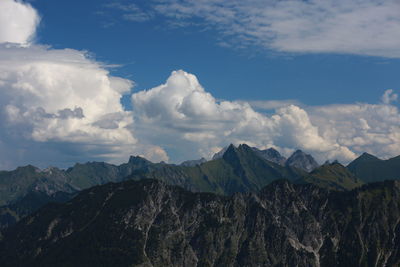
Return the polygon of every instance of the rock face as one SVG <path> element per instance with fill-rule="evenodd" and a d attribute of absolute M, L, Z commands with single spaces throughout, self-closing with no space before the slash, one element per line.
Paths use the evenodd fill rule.
<path fill-rule="evenodd" d="M 258 153 L 265 159 L 269 161 L 273 162 L 282 166 L 284 166 L 286 161 L 286 158 L 281 155 L 278 151 L 273 148 L 266 149 L 264 150 L 260 150 L 254 147 L 252 149 Z"/>
<path fill-rule="evenodd" d="M 98 186 L 84 191 L 71 201 L 64 204 L 51 204 L 21 221 L 6 232 L 0 246 L 0 259 L 3 266 L 398 266 L 400 262 L 400 183 L 395 181 L 372 184 L 349 192 L 333 192 L 311 185 L 296 185 L 284 180 L 277 181 L 267 186 L 257 194 L 236 194 L 230 197 L 219 196 L 211 193 L 193 193 L 153 180 L 143 180 Z"/>
<path fill-rule="evenodd" d="M 224 154 L 228 148 L 230 146 L 227 146 L 225 147 L 218 152 L 213 155 L 212 160 L 214 160 L 222 158 Z"/>
<path fill-rule="evenodd" d="M 301 169 L 305 171 L 310 172 L 319 166 L 319 165 L 311 155 L 307 154 L 300 150 L 297 150 L 287 159 L 286 164 L 288 166 L 297 167 L 295 168 Z"/>

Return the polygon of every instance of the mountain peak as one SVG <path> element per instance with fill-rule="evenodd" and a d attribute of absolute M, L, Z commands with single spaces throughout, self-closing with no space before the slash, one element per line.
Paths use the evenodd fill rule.
<path fill-rule="evenodd" d="M 29 165 L 18 167 L 17 166 L 16 171 L 21 172 L 38 173 L 42 171 L 38 168 L 34 166 L 29 164 Z"/>
<path fill-rule="evenodd" d="M 306 153 L 299 149 L 298 149 L 292 154 L 296 155 L 294 154 L 302 154 L 306 155 Z"/>
<path fill-rule="evenodd" d="M 359 156 L 356 160 L 380 160 L 379 158 L 373 155 L 366 152 L 363 153 L 363 154 Z"/>
<path fill-rule="evenodd" d="M 231 143 L 228 147 L 227 149 L 236 149 L 236 146 Z M 239 147 L 243 146 L 243 144 L 240 144 Z"/>
<path fill-rule="evenodd" d="M 280 153 L 275 149 L 271 147 L 272 148 L 269 148 L 263 151 L 267 151 L 272 154 L 280 155 Z"/>
<path fill-rule="evenodd" d="M 130 156 L 128 163 L 132 164 L 136 164 L 151 163 L 150 161 L 140 156 Z"/>
<path fill-rule="evenodd" d="M 234 155 L 236 155 L 237 150 L 239 149 L 237 148 L 232 144 L 230 144 L 227 148 L 225 152 L 223 153 L 222 158 L 224 158 L 224 159 L 232 157 Z M 243 147 L 241 145 L 238 147 L 242 148 L 240 149 L 241 151 Z M 234 156 L 236 157 L 238 156 L 236 156 Z"/>
<path fill-rule="evenodd" d="M 240 144 L 238 147 L 239 150 L 242 151 L 252 151 L 252 152 L 254 151 L 249 145 L 245 144 Z"/>
<path fill-rule="evenodd" d="M 286 164 L 288 166 L 296 167 L 297 168 L 310 172 L 319 166 L 319 165 L 311 155 L 305 153 L 299 149 L 298 149 L 287 159 Z"/>
<path fill-rule="evenodd" d="M 227 146 L 223 148 L 218 152 L 213 155 L 212 160 L 215 160 L 223 157 L 224 153 L 225 153 L 229 146 Z"/>
<path fill-rule="evenodd" d="M 277 150 L 271 147 L 271 148 L 263 150 L 260 150 L 254 147 L 252 149 L 262 157 L 267 160 L 278 164 L 282 166 L 284 166 L 285 162 L 286 162 L 286 158 L 281 155 Z"/>
<path fill-rule="evenodd" d="M 362 154 L 357 158 L 348 164 L 347 167 L 351 172 L 356 173 L 358 174 L 356 170 L 358 169 L 360 165 L 369 164 L 368 162 L 378 162 L 382 161 L 382 160 L 373 155 L 370 154 L 366 152 L 365 152 Z"/>

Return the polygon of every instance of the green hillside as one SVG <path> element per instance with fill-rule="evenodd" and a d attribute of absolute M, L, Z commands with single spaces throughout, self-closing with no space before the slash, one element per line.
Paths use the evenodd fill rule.
<path fill-rule="evenodd" d="M 333 190 L 337 190 L 342 191 L 347 190 L 351 190 L 362 185 L 364 183 L 342 165 L 336 162 L 331 164 L 325 164 L 319 167 L 313 171 L 308 175 L 298 181 L 298 182 L 303 183 L 311 183 L 321 187 Z"/>
<path fill-rule="evenodd" d="M 349 170 L 355 175 L 367 183 L 388 180 L 396 180 L 400 179 L 400 156 L 395 157 L 387 160 L 382 160 L 374 156 L 367 153 L 364 153 L 348 165 L 347 168 Z"/>

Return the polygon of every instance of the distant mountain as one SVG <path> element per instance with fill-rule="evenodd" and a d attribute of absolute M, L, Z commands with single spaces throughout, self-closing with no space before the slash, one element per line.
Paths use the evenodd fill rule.
<path fill-rule="evenodd" d="M 188 161 L 179 166 L 159 163 L 155 164 L 141 157 L 131 157 L 128 162 L 118 166 L 102 162 L 89 162 L 82 164 L 78 163 L 65 171 L 54 167 L 42 170 L 32 166 L 20 167 L 13 171 L 0 171 L 0 206 L 7 205 L 16 201 L 33 191 L 45 192 L 49 196 L 57 192 L 71 193 L 105 183 L 122 181 L 129 176 L 133 179 L 152 178 L 163 180 L 171 184 L 180 185 L 189 190 L 213 192 L 224 194 L 231 194 L 237 192 L 256 191 L 274 180 L 284 178 L 293 180 L 300 178 L 304 173 L 298 167 L 305 169 L 313 164 L 311 156 L 296 152 L 288 161 L 286 166 L 281 166 L 284 159 L 275 149 L 261 150 L 255 149 L 245 145 L 241 145 L 237 148 L 232 145 L 221 151 L 222 155 L 220 155 L 214 160 L 207 162 L 203 159 L 196 161 Z"/>
<path fill-rule="evenodd" d="M 84 189 L 111 182 L 119 182 L 129 179 L 138 180 L 147 178 L 160 180 L 172 185 L 176 185 L 195 192 L 211 192 L 225 195 L 229 195 L 239 192 L 258 192 L 261 188 L 278 179 L 286 179 L 302 183 L 312 183 L 322 187 L 334 190 L 347 190 L 357 187 L 363 183 L 355 177 L 359 177 L 366 181 L 372 181 L 398 178 L 399 170 L 399 157 L 384 161 L 370 155 L 365 154 L 350 164 L 347 168 L 354 174 L 351 174 L 339 164 L 324 165 L 309 174 L 308 171 L 314 169 L 317 165 L 314 158 L 298 150 L 281 166 L 284 159 L 275 149 L 259 150 L 243 144 L 237 147 L 231 145 L 223 149 L 223 154 L 210 161 L 201 160 L 197 161 L 188 161 L 180 166 L 163 163 L 153 163 L 139 156 L 132 156 L 127 163 L 116 165 L 100 162 L 90 162 L 83 164 L 78 164 L 66 170 L 62 170 L 53 167 L 42 170 L 30 165 L 24 167 L 20 167 L 13 171 L 0 171 L 0 228 L 10 224 L 29 214 L 50 201 L 59 201 L 56 196 L 65 194 L 72 195 Z M 30 198 L 32 203 L 31 208 L 26 208 L 26 200 Z"/>
<path fill-rule="evenodd" d="M 131 156 L 128 162 L 120 165 L 116 165 L 110 164 L 103 162 L 88 162 L 84 164 L 77 164 L 73 167 L 66 170 L 66 174 L 69 179 L 68 181 L 74 186 L 81 189 L 85 189 L 97 185 L 104 184 L 110 182 L 118 182 L 123 180 L 127 176 L 132 174 L 136 170 L 141 169 L 145 169 L 154 164 L 143 157 L 137 156 Z"/>
<path fill-rule="evenodd" d="M 19 167 L 13 171 L 0 171 L 0 206 L 8 204 L 15 201 L 33 191 L 41 191 L 49 195 L 53 194 L 59 191 L 70 193 L 77 191 L 78 189 L 74 186 L 68 183 L 68 179 L 64 172 L 56 168 L 50 168 L 42 171 L 35 167 L 30 165 L 23 167 Z"/>
<path fill-rule="evenodd" d="M 191 160 L 185 161 L 180 164 L 180 166 L 191 167 L 195 167 L 193 166 L 199 165 L 206 162 L 207 160 L 204 158 L 200 158 L 202 159 L 195 160 Z"/>
<path fill-rule="evenodd" d="M 142 170 L 154 165 L 154 164 L 147 160 L 138 156 L 136 157 L 130 157 L 129 161 L 119 166 L 102 162 L 89 162 L 82 164 L 78 163 L 74 166 L 66 170 L 62 170 L 52 167 L 42 170 L 30 165 L 23 167 L 19 167 L 12 171 L 0 171 L 0 206 L 10 203 L 17 200 L 32 191 L 40 191 L 50 195 L 60 191 L 70 193 L 82 190 L 93 186 L 110 182 L 119 182 L 136 170 L 140 169 Z"/>
<path fill-rule="evenodd" d="M 80 193 L 77 197 L 65 204 L 52 204 L 27 217 L 6 231 L 0 244 L 0 260 L 3 266 L 237 266 L 400 266 L 400 232 L 398 223 L 400 216 L 400 185 L 398 181 L 394 181 L 371 184 L 349 192 L 330 191 L 311 185 L 295 185 L 282 179 L 269 185 L 256 194 L 238 194 L 228 197 L 207 193 L 192 193 L 155 180 L 144 180 L 108 184 L 91 188 Z"/>
<path fill-rule="evenodd" d="M 350 163 L 347 167 L 350 171 L 365 182 L 371 182 L 382 181 L 392 179 L 400 180 L 400 156 L 395 157 L 387 160 L 382 160 L 374 156 L 367 153 L 365 153 Z"/>
<path fill-rule="evenodd" d="M 344 190 L 351 190 L 358 187 L 362 186 L 364 183 L 342 165 L 337 162 L 325 164 L 315 169 L 308 175 L 296 182 L 312 183 L 316 185 L 327 189 L 343 191 Z"/>
<path fill-rule="evenodd" d="M 49 195 L 48 193 L 41 191 L 30 191 L 24 196 L 13 203 L 6 206 L 0 207 L 0 229 L 5 228 L 16 223 L 22 218 L 35 212 L 42 207 L 47 204 L 51 202 L 63 203 L 73 198 L 77 193 L 57 192 Z"/>
<path fill-rule="evenodd" d="M 300 150 L 297 150 L 287 159 L 285 164 L 288 166 L 294 167 L 300 169 L 301 169 L 307 172 L 310 172 L 319 166 L 319 165 L 311 155 L 307 154 Z"/>
<path fill-rule="evenodd" d="M 257 148 L 253 147 L 252 149 L 258 153 L 265 159 L 272 162 L 276 163 L 282 166 L 284 166 L 286 161 L 286 158 L 281 155 L 278 151 L 273 148 L 266 149 L 264 150 L 260 150 Z"/>
<path fill-rule="evenodd" d="M 247 145 L 243 144 L 238 147 L 231 145 L 227 148 L 221 158 L 215 159 L 193 167 L 189 167 L 169 165 L 160 166 L 153 171 L 139 172 L 134 172 L 128 179 L 140 180 L 144 178 L 155 179 L 163 181 L 173 185 L 178 185 L 188 190 L 199 192 L 211 192 L 228 195 L 239 192 L 256 192 L 266 185 L 278 179 L 286 179 L 295 180 L 303 176 L 306 172 L 289 166 L 281 166 L 273 162 L 267 160 L 257 152 Z"/>
<path fill-rule="evenodd" d="M 211 192 L 222 194 L 232 194 L 238 192 L 256 191 L 274 180 L 285 178 L 293 180 L 300 178 L 304 172 L 291 167 L 284 167 L 266 160 L 247 145 L 242 145 L 237 148 L 231 145 L 225 151 L 221 158 L 200 164 L 205 160 L 186 163 L 181 166 L 162 163 L 153 163 L 139 156 L 131 157 L 128 162 L 118 166 L 102 162 L 90 162 L 83 164 L 78 164 L 64 171 L 54 167 L 42 170 L 32 166 L 21 167 L 9 172 L 4 171 L 0 173 L 0 228 L 23 217 L 48 202 L 55 201 L 54 197 L 56 193 L 72 194 L 78 191 L 98 185 L 130 179 L 137 180 L 147 178 L 159 179 L 173 185 L 179 185 L 189 190 Z M 24 208 L 23 201 L 26 196 L 37 196 L 33 201 L 34 208 L 26 209 L 30 212 L 17 212 Z M 5 220 L 3 224 L 1 218 L 10 218 Z"/>
<path fill-rule="evenodd" d="M 79 191 L 93 186 L 110 182 L 117 182 L 121 181 L 127 176 L 132 174 L 135 170 L 150 171 L 154 168 L 149 166 L 157 165 L 141 157 L 130 157 L 129 162 L 118 166 L 102 162 L 90 162 L 83 164 L 77 164 L 73 167 L 66 170 L 66 171 L 53 167 L 42 170 L 30 165 L 24 167 L 20 167 L 12 171 L 0 171 L 0 228 L 14 223 L 23 217 L 33 212 L 49 202 L 58 202 L 68 200 L 65 196 L 72 196 Z"/>

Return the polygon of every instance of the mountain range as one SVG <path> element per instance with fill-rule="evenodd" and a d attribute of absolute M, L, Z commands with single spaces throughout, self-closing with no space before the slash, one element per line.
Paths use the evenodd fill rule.
<path fill-rule="evenodd" d="M 257 193 L 238 193 L 231 196 L 224 196 L 212 193 L 195 193 L 155 180 L 145 179 L 140 181 L 128 181 L 97 186 L 85 190 L 66 204 L 49 204 L 32 215 L 26 217 L 6 231 L 0 244 L 0 260 L 3 266 L 329 266 L 400 266 L 400 182 L 389 181 L 365 185 L 351 191 L 333 191 L 310 184 L 294 184 L 286 180 L 273 181 Z"/>
<path fill-rule="evenodd" d="M 216 157 L 212 160 L 192 167 L 180 166 L 164 164 L 158 166 L 151 171 L 145 169 L 134 171 L 131 176 L 125 178 L 135 180 L 147 178 L 160 180 L 173 185 L 178 185 L 188 190 L 196 192 L 212 192 L 226 195 L 230 195 L 237 192 L 256 192 L 266 185 L 275 180 L 285 178 L 293 181 L 299 179 L 307 173 L 303 170 L 288 166 L 282 166 L 266 159 L 249 146 L 243 144 L 236 147 L 231 145 L 225 149 L 222 157 Z"/>
<path fill-rule="evenodd" d="M 278 179 L 287 179 L 293 183 L 301 184 L 310 183 L 332 190 L 351 190 L 360 186 L 367 182 L 380 181 L 399 178 L 400 168 L 399 157 L 387 160 L 381 160 L 369 154 L 363 154 L 346 167 L 336 162 L 319 166 L 311 156 L 299 150 L 295 152 L 287 159 L 273 148 L 262 150 L 242 144 L 237 146 L 230 145 L 214 155 L 213 159 L 209 161 L 202 160 L 187 161 L 179 165 L 160 163 L 153 163 L 139 156 L 131 156 L 128 162 L 120 165 L 115 165 L 102 162 L 90 162 L 83 164 L 78 164 L 65 170 L 58 169 L 53 167 L 41 170 L 33 166 L 20 167 L 13 171 L 0 171 L 0 229 L 13 224 L 25 216 L 30 214 L 49 202 L 62 202 L 67 201 L 83 190 L 98 185 L 129 180 L 154 179 L 162 181 L 168 184 L 180 186 L 187 190 L 195 192 L 210 192 L 228 196 L 240 192 L 258 192 L 265 186 Z"/>

